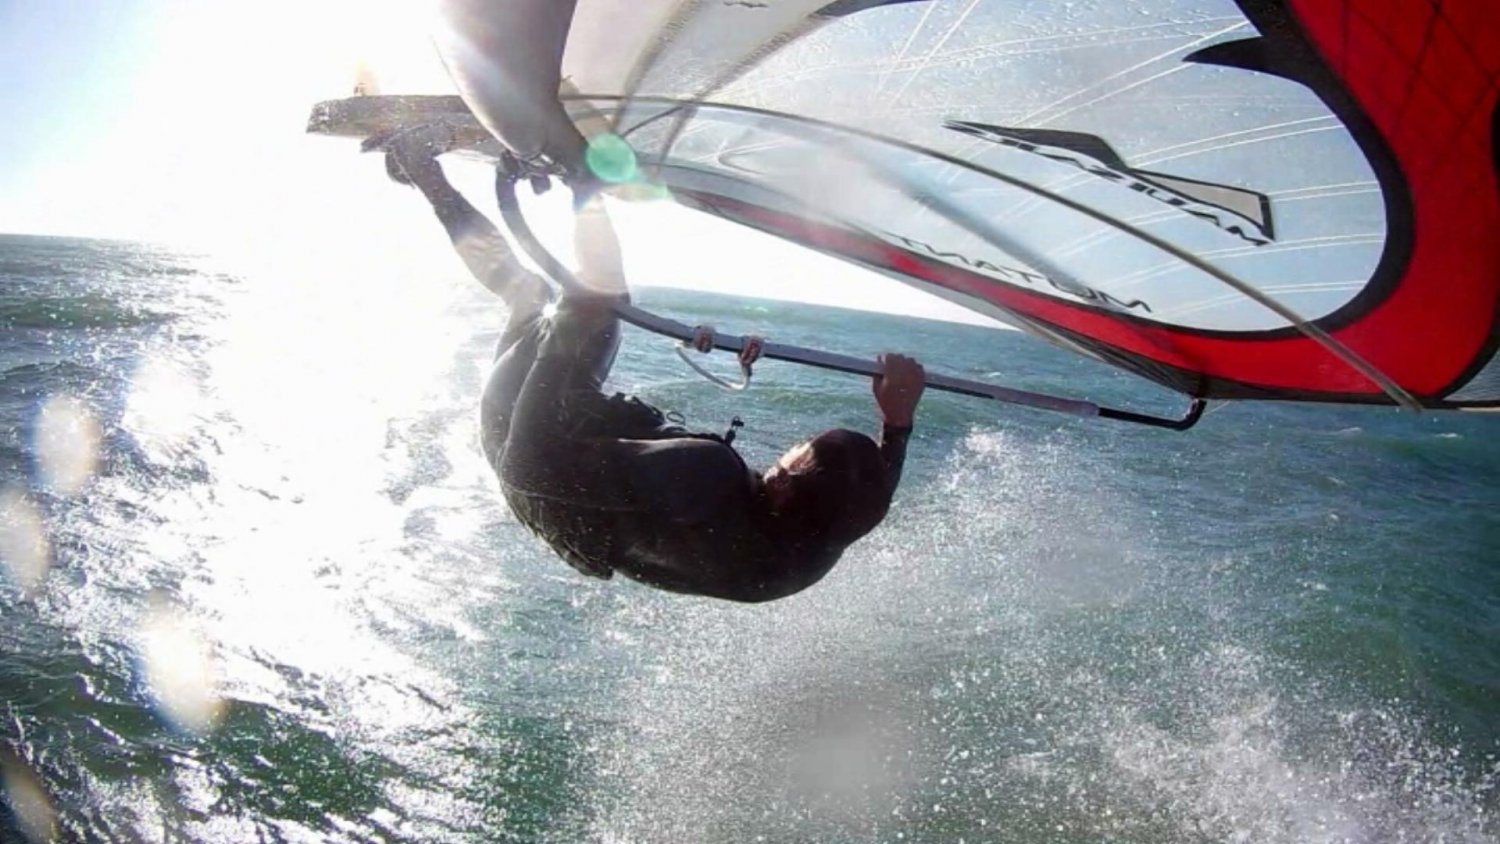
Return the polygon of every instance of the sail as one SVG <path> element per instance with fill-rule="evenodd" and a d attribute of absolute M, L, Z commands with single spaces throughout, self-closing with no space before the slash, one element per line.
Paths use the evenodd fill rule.
<path fill-rule="evenodd" d="M 577 0 L 561 72 L 581 94 L 564 105 L 576 120 L 602 113 L 639 154 L 643 168 L 685 204 L 856 262 L 1196 397 L 1418 404 L 1432 408 L 1500 405 L 1500 237 L 1497 135 L 1500 64 L 1500 15 L 1489 0 L 1356 3 L 1328 0 L 1080 0 L 1064 5 L 993 0 L 761 0 L 757 2 Z"/>

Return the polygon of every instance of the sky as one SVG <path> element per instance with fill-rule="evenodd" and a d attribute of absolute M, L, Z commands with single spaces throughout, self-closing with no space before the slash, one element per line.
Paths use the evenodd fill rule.
<path fill-rule="evenodd" d="M 345 94 L 351 86 L 357 62 L 396 40 L 413 4 L 389 3 L 386 9 L 339 0 L 195 3 L 184 0 L 40 1 L 0 3 L 0 79 L 8 93 L 3 101 L 5 136 L 0 142 L 0 230 L 203 243 L 247 235 L 246 224 L 280 220 L 304 223 L 322 211 L 330 184 L 349 177 L 354 169 L 329 165 L 345 157 L 301 134 L 311 103 Z M 412 55 L 426 56 L 420 38 L 411 38 Z"/>
<path fill-rule="evenodd" d="M 384 93 L 448 93 L 453 89 L 431 47 L 423 0 L 217 0 L 0 0 L 0 125 L 0 232 L 102 237 L 161 243 L 266 262 L 317 253 L 324 261 L 343 252 L 400 248 L 405 260 L 446 248 L 424 206 L 386 180 L 378 157 L 358 154 L 352 141 L 306 136 L 304 125 L 312 103 L 349 95 L 362 66 L 372 67 Z M 858 268 L 683 209 L 616 208 L 631 281 L 848 305 L 845 280 L 860 284 L 859 306 L 968 320 L 965 312 Z M 754 259 L 717 263 L 711 274 L 681 258 L 682 244 L 710 245 Z M 489 174 L 460 164 L 448 166 L 450 176 L 478 205 L 489 195 Z M 807 285 L 807 277 L 829 278 L 829 284 Z"/>

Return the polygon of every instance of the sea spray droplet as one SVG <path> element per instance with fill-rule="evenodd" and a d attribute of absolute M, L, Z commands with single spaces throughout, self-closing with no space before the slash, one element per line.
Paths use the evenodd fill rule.
<path fill-rule="evenodd" d="M 50 549 L 43 520 L 28 496 L 20 490 L 13 489 L 0 492 L 0 562 L 13 580 L 28 595 L 42 584 L 50 567 Z"/>
<path fill-rule="evenodd" d="M 589 169 L 597 178 L 609 183 L 620 184 L 635 180 L 639 170 L 636 154 L 628 142 L 618 135 L 610 133 L 597 136 L 589 141 L 586 153 L 586 162 Z"/>
<path fill-rule="evenodd" d="M 212 731 L 223 717 L 224 703 L 217 690 L 214 665 L 209 648 L 180 611 L 171 607 L 160 596 L 152 595 L 139 634 L 139 655 L 146 682 L 157 702 L 160 713 L 178 728 L 199 735 Z"/>
<path fill-rule="evenodd" d="M 5 799 L 21 832 L 30 844 L 42 844 L 56 840 L 56 813 L 44 787 L 39 779 L 24 762 L 12 756 L 7 755 L 0 758 L 0 783 L 3 787 Z"/>
<path fill-rule="evenodd" d="M 48 397 L 39 411 L 34 431 L 33 449 L 37 457 L 42 483 L 50 490 L 62 495 L 76 494 L 92 477 L 97 466 L 101 435 L 99 423 L 88 405 L 76 397 L 61 394 Z"/>

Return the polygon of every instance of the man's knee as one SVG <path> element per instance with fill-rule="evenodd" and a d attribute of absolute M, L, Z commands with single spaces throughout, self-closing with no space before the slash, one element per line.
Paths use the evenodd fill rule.
<path fill-rule="evenodd" d="M 546 282 L 534 274 L 527 272 L 516 279 L 515 293 L 507 303 L 512 313 L 511 322 L 535 320 L 541 316 L 545 308 L 552 300 L 552 291 Z"/>
<path fill-rule="evenodd" d="M 569 359 L 575 362 L 577 377 L 568 379 L 569 388 L 587 388 L 599 389 L 611 368 L 620 340 L 620 324 L 614 310 L 615 299 L 586 298 L 569 296 L 561 301 L 551 321 L 542 353 L 543 357 Z"/>
<path fill-rule="evenodd" d="M 624 301 L 621 297 L 571 294 L 562 297 L 558 303 L 554 320 L 559 324 L 575 325 L 586 331 L 590 329 L 597 330 L 618 320 L 615 307 Z"/>

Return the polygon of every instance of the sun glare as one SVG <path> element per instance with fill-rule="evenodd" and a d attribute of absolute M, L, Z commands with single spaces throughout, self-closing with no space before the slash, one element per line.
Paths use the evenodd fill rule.
<path fill-rule="evenodd" d="M 159 460 L 171 459 L 196 426 L 198 408 L 203 399 L 198 384 L 177 366 L 159 359 L 150 359 L 139 367 L 134 376 L 121 423 L 149 455 Z"/>
<path fill-rule="evenodd" d="M 191 3 L 184 0 L 158 0 L 140 5 L 134 37 L 116 48 L 133 63 L 130 108 L 85 143 L 72 144 L 53 158 L 40 157 L 25 175 L 34 188 L 25 196 L 6 197 L 24 211 L 24 229 L 210 247 L 253 241 L 263 245 L 272 231 L 306 229 L 325 217 L 321 193 L 342 191 L 324 178 L 325 158 L 307 151 L 320 146 L 303 133 L 309 108 L 317 101 L 352 96 L 359 81 L 384 93 L 447 93 L 452 89 L 428 36 L 429 1 L 356 3 L 344 0 Z M 354 199 L 343 202 L 345 214 L 369 213 Z M 89 85 L 85 76 L 67 81 L 82 89 Z M 357 160 L 351 141 L 341 152 Z"/>

